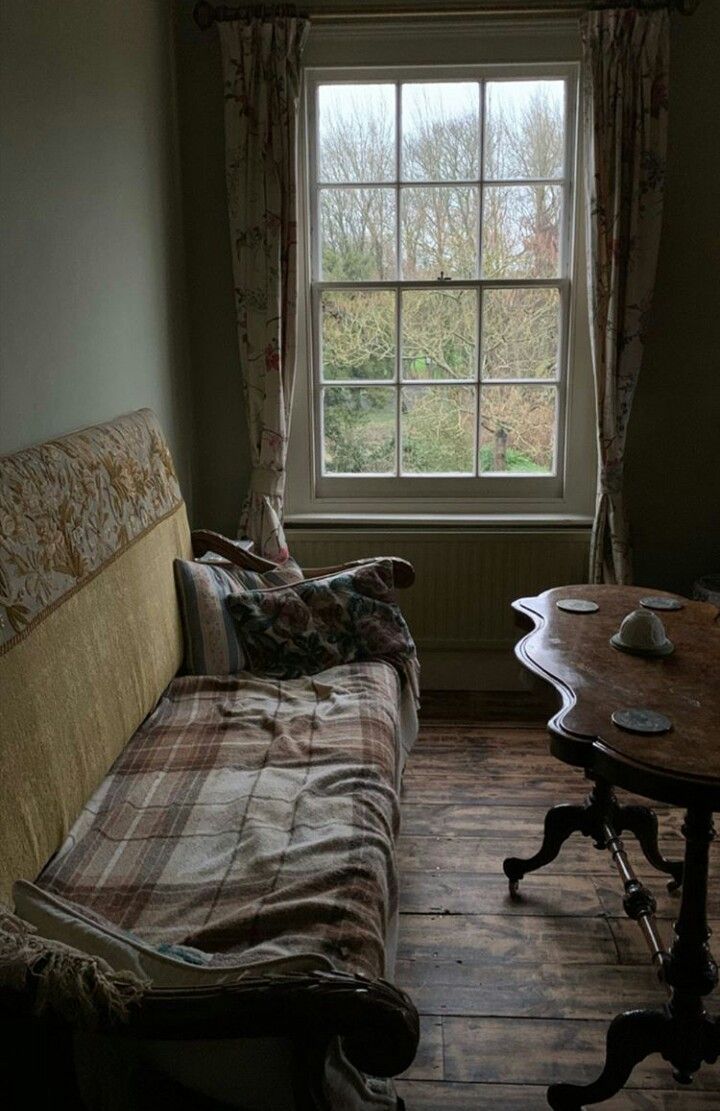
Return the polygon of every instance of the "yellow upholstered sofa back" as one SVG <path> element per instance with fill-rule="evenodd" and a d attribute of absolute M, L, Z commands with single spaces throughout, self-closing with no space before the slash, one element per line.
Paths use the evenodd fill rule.
<path fill-rule="evenodd" d="M 64 840 L 79 811 L 181 665 L 182 636 L 173 578 L 173 558 L 191 555 L 188 521 L 170 454 L 153 413 L 143 410 L 0 459 L 0 900 L 9 902 L 12 883 L 19 878 L 33 879 Z"/>

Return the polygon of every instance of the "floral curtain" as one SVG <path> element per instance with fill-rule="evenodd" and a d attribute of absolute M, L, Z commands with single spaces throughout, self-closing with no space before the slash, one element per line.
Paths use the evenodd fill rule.
<path fill-rule="evenodd" d="M 296 306 L 297 284 L 296 239 L 296 166 L 297 122 L 302 50 L 309 24 L 295 17 L 249 14 L 247 18 L 219 23 L 224 73 L 227 189 L 241 369 L 251 447 L 252 470 L 249 489 L 240 520 L 240 533 L 254 540 L 258 553 L 281 562 L 288 556 L 282 523 L 286 457 L 296 355 Z"/>
<path fill-rule="evenodd" d="M 629 532 L 623 497 L 626 430 L 641 365 L 644 340 L 653 291 L 661 225 L 668 110 L 669 19 L 667 10 L 644 11 L 629 9 L 587 12 L 582 21 L 585 86 L 584 95 L 588 229 L 588 278 L 592 346 L 598 421 L 599 469 L 596 511 L 591 546 L 590 581 L 628 583 L 632 578 Z"/>

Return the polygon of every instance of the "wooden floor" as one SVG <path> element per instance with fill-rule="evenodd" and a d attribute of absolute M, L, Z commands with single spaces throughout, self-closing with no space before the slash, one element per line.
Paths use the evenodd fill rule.
<path fill-rule="evenodd" d="M 548 753 L 544 729 L 491 724 L 462 726 L 446 723 L 424 726 L 406 771 L 401 846 L 402 911 L 397 982 L 409 992 L 421 1012 L 422 1038 L 417 1060 L 398 1086 L 409 1111 L 532 1110 L 546 1109 L 545 1088 L 560 1079 L 585 1083 L 598 1073 L 604 1057 L 604 1037 L 609 1020 L 620 1010 L 662 1003 L 666 997 L 651 968 L 637 926 L 623 916 L 618 880 L 607 857 L 576 833 L 555 863 L 522 882 L 523 902 L 510 903 L 502 870 L 505 855 L 530 856 L 539 846 L 544 813 L 555 802 L 581 800 L 587 792 L 582 774 L 557 762 Z M 625 1092 L 600 1106 L 611 1111 L 707 1111 L 720 1109 L 720 1067 L 705 1067 L 690 1090 L 674 1084 L 669 1067 L 656 1055 L 637 1068 Z M 658 897 L 662 931 L 667 938 L 679 901 L 666 893 L 663 878 L 642 863 L 636 843 L 627 837 L 633 863 Z M 678 856 L 680 813 L 664 808 L 660 814 L 665 855 Z M 714 851 L 710 914 L 717 917 L 715 935 L 720 945 L 720 887 Z"/>

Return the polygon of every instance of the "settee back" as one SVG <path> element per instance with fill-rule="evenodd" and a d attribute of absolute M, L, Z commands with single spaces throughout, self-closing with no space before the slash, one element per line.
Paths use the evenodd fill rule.
<path fill-rule="evenodd" d="M 0 459 L 0 901 L 10 902 L 12 883 L 19 878 L 34 879 L 49 857 L 60 847 L 82 807 L 178 669 L 182 659 L 182 634 L 173 578 L 173 558 L 190 556 L 191 548 L 187 517 L 169 450 L 153 413 L 141 410 L 103 425 L 95 426 Z"/>

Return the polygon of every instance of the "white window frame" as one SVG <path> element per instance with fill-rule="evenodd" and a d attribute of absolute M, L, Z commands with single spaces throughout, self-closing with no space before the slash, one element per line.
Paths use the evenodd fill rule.
<path fill-rule="evenodd" d="M 573 59 L 556 62 L 489 63 L 456 65 L 313 66 L 306 71 L 304 103 L 301 115 L 299 255 L 301 259 L 299 353 L 297 392 L 288 471 L 287 520 L 301 524 L 315 520 L 454 519 L 517 521 L 563 519 L 576 523 L 589 521 L 594 485 L 595 454 L 592 427 L 591 386 L 584 274 L 578 272 L 578 256 L 583 247 L 577 199 L 579 172 L 579 63 Z M 558 78 L 566 83 L 565 134 L 564 196 L 558 277 L 544 280 L 452 280 L 453 288 L 551 287 L 560 290 L 562 317 L 558 378 L 550 383 L 558 387 L 555 472 L 547 475 L 499 474 L 472 476 L 425 476 L 321 475 L 322 430 L 318 320 L 320 291 L 329 288 L 448 288 L 436 281 L 361 283 L 321 282 L 317 271 L 319 264 L 318 194 L 315 117 L 318 85 L 332 81 L 357 82 L 449 80 L 530 80 L 543 78 Z M 397 351 L 395 380 L 391 383 L 397 390 L 401 354 Z M 476 385 L 482 388 L 479 375 L 481 352 L 478 342 Z M 387 184 L 395 187 L 399 205 L 400 180 Z M 578 373 L 578 355 L 585 374 Z M 396 451 L 401 451 L 398 428 Z"/>

